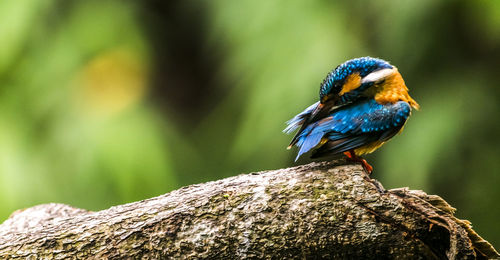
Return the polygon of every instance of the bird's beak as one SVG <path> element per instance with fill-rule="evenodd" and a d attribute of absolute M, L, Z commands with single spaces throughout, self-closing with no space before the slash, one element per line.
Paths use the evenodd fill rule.
<path fill-rule="evenodd" d="M 309 122 L 313 122 L 318 120 L 328 115 L 328 114 L 331 110 L 335 108 L 334 103 L 335 105 L 335 100 L 333 99 L 329 99 L 322 103 L 319 103 L 317 107 L 314 109 L 309 118 Z"/>
<path fill-rule="evenodd" d="M 313 119 L 325 108 L 325 105 L 321 103 L 319 103 L 319 104 L 311 114 L 310 118 Z"/>

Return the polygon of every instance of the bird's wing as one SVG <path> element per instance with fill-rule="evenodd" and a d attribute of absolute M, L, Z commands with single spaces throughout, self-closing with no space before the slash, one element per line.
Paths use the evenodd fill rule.
<path fill-rule="evenodd" d="M 356 102 L 348 106 L 342 107 L 331 112 L 329 116 L 306 126 L 299 136 L 296 145 L 300 147 L 297 158 L 322 142 L 326 143 L 320 149 L 320 153 L 326 153 L 335 154 L 354 149 L 378 140 L 384 141 L 388 139 L 398 132 L 404 124 L 410 113 L 411 109 L 408 103 L 402 101 L 392 104 L 378 104 L 374 99 L 369 99 Z"/>
<path fill-rule="evenodd" d="M 339 108 L 348 104 L 341 104 L 334 106 L 330 103 L 326 105 L 321 104 L 320 102 L 316 102 L 297 115 L 293 118 L 286 122 L 289 125 L 282 131 L 288 134 L 294 131 L 300 127 L 300 128 L 292 139 L 287 149 L 289 149 L 298 142 L 298 138 L 302 135 L 302 133 L 306 128 L 306 127 L 327 116 L 331 111 Z"/>

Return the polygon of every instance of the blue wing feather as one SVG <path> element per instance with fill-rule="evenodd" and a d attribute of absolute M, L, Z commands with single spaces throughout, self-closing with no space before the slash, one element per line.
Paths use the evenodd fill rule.
<path fill-rule="evenodd" d="M 300 147 L 297 157 L 296 157 L 295 161 L 297 161 L 299 157 L 303 154 L 307 152 L 318 144 L 321 140 L 324 134 L 319 132 L 318 132 L 311 135 L 310 136 L 309 134 L 307 138 L 301 138 L 297 144 L 298 147 Z"/>
<path fill-rule="evenodd" d="M 300 148 L 297 158 L 318 145 L 324 137 L 329 139 L 328 145 L 319 150 L 328 150 L 329 153 L 335 154 L 354 149 L 375 141 L 380 140 L 384 141 L 392 137 L 402 127 L 409 116 L 411 109 L 408 103 L 402 101 L 392 104 L 378 104 L 374 99 L 369 99 L 356 102 L 350 105 L 332 111 L 328 117 L 310 124 L 301 132 L 296 145 Z M 302 114 L 295 117 L 293 122 L 298 122 L 296 118 Z"/>
<path fill-rule="evenodd" d="M 288 121 L 286 122 L 288 126 L 283 130 L 283 132 L 288 134 L 294 131 L 302 125 L 304 121 L 315 109 L 319 104 L 321 102 L 316 102 L 294 117 Z"/>

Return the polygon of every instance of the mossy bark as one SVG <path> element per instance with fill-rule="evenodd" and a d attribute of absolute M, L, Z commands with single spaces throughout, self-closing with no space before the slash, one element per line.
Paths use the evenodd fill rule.
<path fill-rule="evenodd" d="M 370 179 L 358 165 L 341 165 L 337 162 L 323 162 L 285 169 L 246 174 L 212 182 L 185 187 L 161 196 L 96 212 L 85 211 L 60 204 L 45 204 L 16 212 L 0 226 L 0 258 L 36 259 L 107 258 L 181 259 L 190 258 L 204 259 L 267 258 L 279 259 L 344 258 L 364 259 L 377 258 L 445 259 L 494 258 L 499 256 L 493 247 L 474 232 L 467 221 L 457 219 L 453 215 L 454 209 L 438 196 L 428 195 L 421 191 L 398 189 L 385 191 L 379 183 Z"/>

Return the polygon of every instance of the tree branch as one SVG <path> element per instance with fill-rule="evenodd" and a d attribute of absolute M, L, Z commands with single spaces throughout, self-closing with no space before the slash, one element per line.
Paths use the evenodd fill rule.
<path fill-rule="evenodd" d="M 47 204 L 17 211 L 0 226 L 0 258 L 52 258 L 56 259 L 77 258 L 194 258 L 230 259 L 239 258 L 372 258 L 382 257 L 399 258 L 452 259 L 473 258 L 499 258 L 498 254 L 493 247 L 474 232 L 467 221 L 452 216 L 455 210 L 440 197 L 403 188 L 385 191 L 377 181 L 371 180 L 358 165 L 341 165 L 337 162 L 321 162 L 285 169 L 246 174 L 208 183 L 188 186 L 161 196 L 96 212 L 92 212 L 59 204 Z"/>

